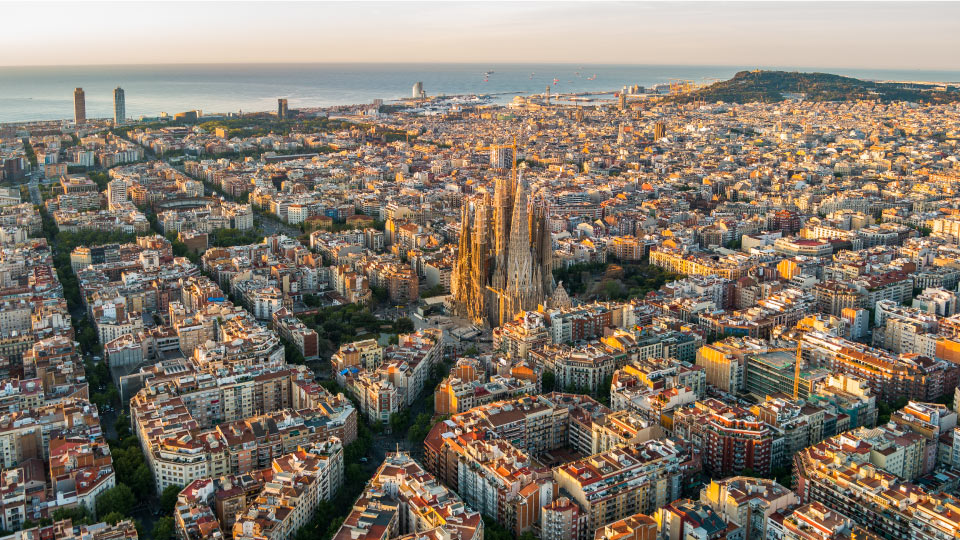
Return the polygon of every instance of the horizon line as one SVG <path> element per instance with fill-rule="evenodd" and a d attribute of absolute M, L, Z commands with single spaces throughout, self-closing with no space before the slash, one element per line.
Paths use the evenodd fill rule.
<path fill-rule="evenodd" d="M 698 67 L 795 71 L 810 69 L 821 70 L 862 70 L 959 73 L 960 68 L 877 67 L 827 66 L 760 65 L 730 64 L 670 63 L 615 63 L 601 62 L 495 61 L 474 61 L 464 62 L 442 61 L 286 61 L 279 62 L 267 61 L 202 61 L 200 62 L 149 62 L 145 63 L 61 64 L 1 65 L 0 69 L 63 68 L 145 67 L 206 66 L 286 66 L 309 65 L 488 65 L 492 64 L 503 65 L 555 65 L 560 66 L 579 65 L 584 68 L 588 66 L 621 67 Z"/>

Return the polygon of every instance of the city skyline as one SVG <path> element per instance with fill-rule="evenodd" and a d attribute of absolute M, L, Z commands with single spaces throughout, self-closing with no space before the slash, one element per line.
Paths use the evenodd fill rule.
<path fill-rule="evenodd" d="M 405 63 L 488 62 L 596 63 L 642 65 L 708 65 L 813 66 L 825 68 L 920 69 L 958 69 L 960 62 L 950 53 L 960 47 L 960 38 L 951 24 L 960 16 L 960 5 L 940 2 L 863 4 L 859 2 L 813 3 L 680 2 L 626 3 L 607 2 L 550 4 L 537 2 L 499 3 L 358 3 L 243 2 L 223 11 L 223 3 L 190 3 L 191 18 L 183 19 L 176 3 L 138 2 L 139 18 L 117 25 L 119 16 L 99 17 L 105 2 L 51 3 L 45 21 L 51 37 L 32 47 L 30 56 L 15 54 L 15 44 L 27 39 L 27 29 L 13 28 L 0 39 L 0 66 L 105 65 L 207 63 Z M 32 16 L 36 4 L 8 3 L 4 11 L 13 19 Z M 161 49 L 142 37 L 156 31 L 191 40 L 174 39 Z M 73 41 L 70 31 L 79 20 L 87 30 L 87 38 Z M 265 46 L 281 38 L 286 45 L 279 49 Z M 910 40 L 888 38 L 892 35 L 910 36 Z M 352 47 L 341 46 L 348 39 Z"/>
<path fill-rule="evenodd" d="M 5 5 L 0 63 L 0 540 L 960 540 L 960 59 L 960 3 L 848 2 L 492 2 L 145 1 L 126 4 L 80 1 Z"/>

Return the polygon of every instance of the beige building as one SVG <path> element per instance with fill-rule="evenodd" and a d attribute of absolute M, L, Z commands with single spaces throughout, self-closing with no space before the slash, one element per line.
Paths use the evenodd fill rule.
<path fill-rule="evenodd" d="M 708 505 L 725 520 L 736 524 L 745 529 L 745 540 L 763 540 L 767 538 L 767 528 L 768 518 L 775 513 L 799 502 L 796 495 L 790 490 L 772 480 L 739 476 L 718 481 L 714 480 L 700 491 L 700 501 Z"/>

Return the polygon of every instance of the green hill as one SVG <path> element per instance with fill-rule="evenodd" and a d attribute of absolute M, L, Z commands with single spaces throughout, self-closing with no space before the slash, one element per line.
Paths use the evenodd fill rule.
<path fill-rule="evenodd" d="M 695 91 L 670 97 L 670 101 L 685 103 L 698 99 L 708 102 L 719 101 L 741 103 L 756 101 L 776 102 L 786 99 L 788 94 L 803 94 L 807 101 L 853 101 L 857 100 L 908 101 L 923 103 L 951 103 L 960 101 L 960 89 L 954 84 L 945 91 L 934 86 L 909 83 L 881 83 L 824 73 L 808 73 L 777 71 L 743 71 L 737 73 L 732 79 L 715 83 Z"/>

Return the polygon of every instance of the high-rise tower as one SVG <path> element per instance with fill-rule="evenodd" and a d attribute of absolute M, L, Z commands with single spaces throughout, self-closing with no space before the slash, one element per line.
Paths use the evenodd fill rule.
<path fill-rule="evenodd" d="M 278 98 L 278 110 L 277 114 L 279 120 L 288 119 L 289 117 L 288 100 L 285 98 Z"/>
<path fill-rule="evenodd" d="M 118 86 L 114 91 L 114 124 L 117 125 L 124 123 L 126 119 L 125 100 L 125 93 L 123 89 Z"/>
<path fill-rule="evenodd" d="M 79 87 L 75 89 L 74 94 L 75 122 L 78 125 L 86 122 L 85 101 L 85 95 L 82 88 Z"/>

